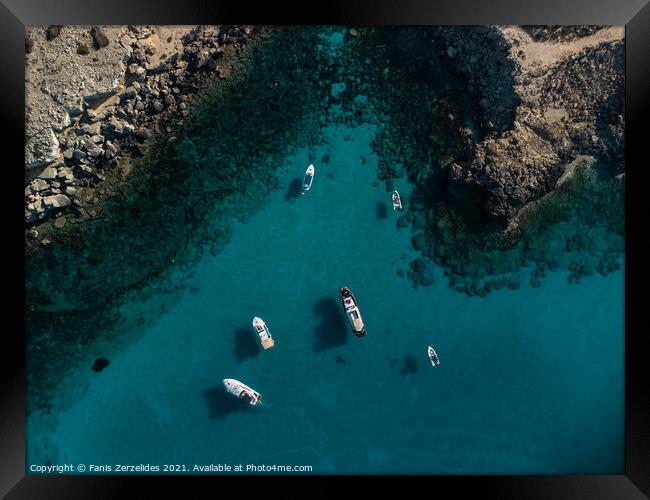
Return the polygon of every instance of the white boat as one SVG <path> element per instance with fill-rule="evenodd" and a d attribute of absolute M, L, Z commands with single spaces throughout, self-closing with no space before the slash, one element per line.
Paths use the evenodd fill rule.
<path fill-rule="evenodd" d="M 340 290 L 340 299 L 351 327 L 355 336 L 360 337 L 364 336 L 367 333 L 355 298 L 350 289 L 346 287 L 342 287 Z"/>
<path fill-rule="evenodd" d="M 263 320 L 258 317 L 254 317 L 252 323 L 256 331 L 259 336 L 262 347 L 266 350 L 267 349 L 274 347 L 274 341 L 271 336 L 270 332 L 267 326 Z"/>
<path fill-rule="evenodd" d="M 434 367 L 440 364 L 438 357 L 438 356 L 435 350 L 432 346 L 428 346 L 427 353 L 428 351 L 428 356 L 431 362 Z"/>
<path fill-rule="evenodd" d="M 393 209 L 396 210 L 403 210 L 401 198 L 397 190 L 394 190 L 392 194 Z"/>
<path fill-rule="evenodd" d="M 234 379 L 224 379 L 223 382 L 224 386 L 228 392 L 252 405 L 257 405 L 261 403 L 262 395 L 251 388 L 239 381 Z"/>
<path fill-rule="evenodd" d="M 313 165 L 314 164 L 310 164 L 307 169 L 304 177 L 303 184 L 303 193 L 310 190 L 313 180 L 315 172 L 315 169 Z"/>

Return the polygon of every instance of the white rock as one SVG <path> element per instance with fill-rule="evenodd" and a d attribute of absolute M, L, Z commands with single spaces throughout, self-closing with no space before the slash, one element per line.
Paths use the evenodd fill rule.
<path fill-rule="evenodd" d="M 70 167 L 64 166 L 58 169 L 57 176 L 59 178 L 68 178 L 73 175 L 72 174 L 72 170 Z"/>
<path fill-rule="evenodd" d="M 43 179 L 52 179 L 56 178 L 57 174 L 57 169 L 51 166 L 49 166 L 43 170 L 39 177 Z"/>
<path fill-rule="evenodd" d="M 205 52 L 204 53 L 203 51 L 198 54 L 197 59 L 197 68 L 200 68 L 206 65 L 209 59 L 209 55 Z"/>
<path fill-rule="evenodd" d="M 34 191 L 42 191 L 48 188 L 48 183 L 44 180 L 40 178 L 36 178 L 31 182 L 31 186 Z"/>
<path fill-rule="evenodd" d="M 58 194 L 43 198 L 42 201 L 46 208 L 60 208 L 68 206 L 71 204 L 71 200 L 67 196 L 63 194 Z"/>

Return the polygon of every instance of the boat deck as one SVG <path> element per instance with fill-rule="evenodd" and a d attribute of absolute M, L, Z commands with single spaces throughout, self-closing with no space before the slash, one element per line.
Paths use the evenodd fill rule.
<path fill-rule="evenodd" d="M 262 345 L 265 350 L 270 348 L 274 347 L 274 343 L 273 339 L 269 337 L 269 338 L 262 340 L 261 343 Z"/>

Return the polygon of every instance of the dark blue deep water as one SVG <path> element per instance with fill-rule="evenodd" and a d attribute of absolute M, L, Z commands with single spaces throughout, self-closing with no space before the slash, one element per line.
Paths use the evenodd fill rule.
<path fill-rule="evenodd" d="M 131 341 L 117 348 L 104 340 L 104 352 L 111 362 L 99 373 L 86 366 L 73 367 L 52 397 L 60 412 L 46 421 L 35 412 L 29 420 L 28 463 L 143 464 L 203 464 L 311 465 L 314 473 L 622 473 L 624 461 L 624 388 L 623 271 L 583 278 L 580 283 L 570 283 L 565 272 L 549 272 L 539 287 L 504 288 L 481 298 L 458 293 L 445 281 L 443 268 L 433 264 L 434 285 L 415 287 L 405 275 L 417 253 L 411 244 L 412 229 L 398 227 L 386 186 L 376 183 L 377 159 L 371 147 L 377 124 L 358 125 L 335 124 L 322 126 L 322 143 L 294 149 L 280 161 L 272 188 L 249 218 L 215 216 L 216 227 L 227 223 L 230 239 L 219 251 L 204 252 L 201 257 L 150 282 L 145 299 L 124 301 L 117 309 L 124 319 L 144 317 Z M 369 334 L 356 339 L 348 329 L 338 301 L 338 288 L 349 285 L 357 297 Z M 263 405 L 254 408 L 239 404 L 222 390 L 222 378 L 237 378 L 263 394 Z M 276 348 L 262 352 L 250 323 L 253 316 L 264 317 L 275 339 Z M 306 166 L 313 162 L 316 170 L 312 188 L 304 197 L 298 194 Z M 407 201 L 413 186 L 405 176 L 394 183 Z M 426 355 L 429 343 L 436 348 L 441 364 L 433 368 Z M 167 290 L 177 289 L 171 300 Z"/>

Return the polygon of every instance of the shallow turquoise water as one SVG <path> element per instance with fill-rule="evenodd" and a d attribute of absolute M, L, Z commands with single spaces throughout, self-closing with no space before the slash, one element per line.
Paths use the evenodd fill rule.
<path fill-rule="evenodd" d="M 370 126 L 326 129 L 327 145 L 314 148 L 316 173 L 311 192 L 295 198 L 293 187 L 309 163 L 307 150 L 298 151 L 279 172 L 281 189 L 273 193 L 258 213 L 244 223 L 233 223 L 233 238 L 218 256 L 206 254 L 193 270 L 193 293 L 187 292 L 138 341 L 110 358 L 110 366 L 93 377 L 83 397 L 59 416 L 59 426 L 50 437 L 61 462 L 104 464 L 246 464 L 311 465 L 315 473 L 415 472 L 420 473 L 621 473 L 623 469 L 624 406 L 623 393 L 623 272 L 584 279 L 581 284 L 568 284 L 565 273 L 551 273 L 538 288 L 505 289 L 482 298 L 470 298 L 449 288 L 440 268 L 434 286 L 414 289 L 409 280 L 395 274 L 418 255 L 412 250 L 410 229 L 397 229 L 389 195 L 383 184 L 376 185 L 376 160 L 369 147 L 375 131 Z M 336 295 L 343 284 L 351 287 L 359 302 L 369 334 L 359 340 L 349 332 Z M 222 378 L 237 378 L 264 394 L 261 408 L 243 406 L 222 391 Z M 267 321 L 277 346 L 263 353 L 257 346 L 250 320 L 257 314 Z M 434 344 L 442 363 L 433 369 L 426 356 L 427 344 Z M 406 201 L 410 187 L 402 178 L 396 184 Z M 29 450 L 29 462 L 39 462 L 40 450 Z M 319 161 L 325 152 L 331 154 L 328 164 Z"/>

